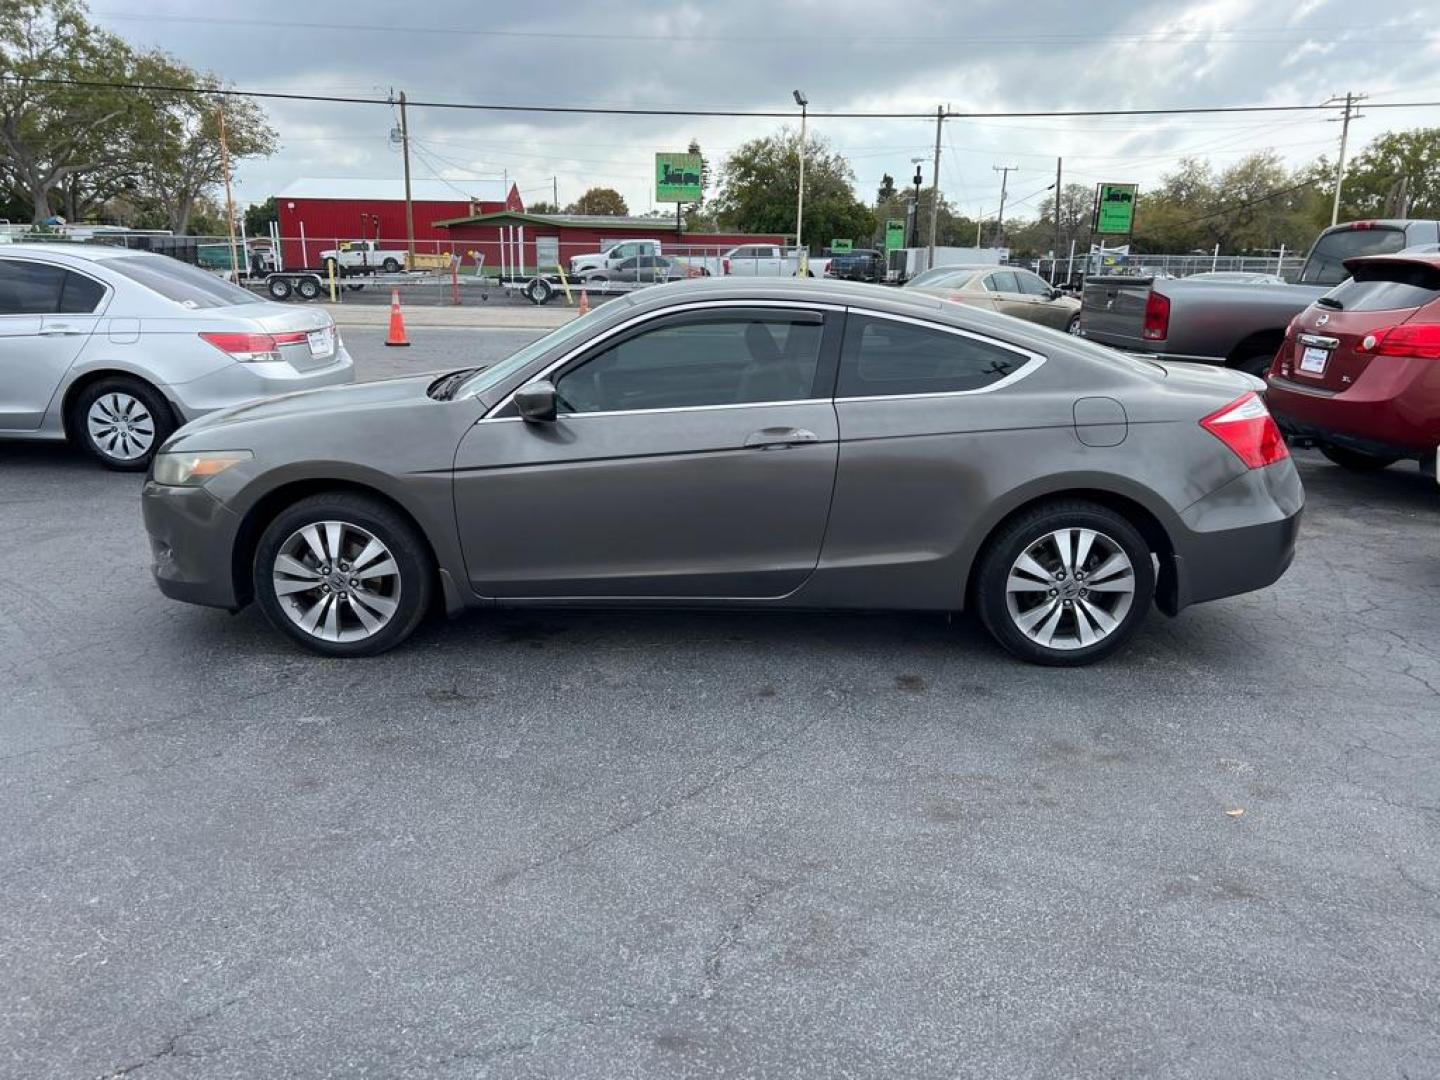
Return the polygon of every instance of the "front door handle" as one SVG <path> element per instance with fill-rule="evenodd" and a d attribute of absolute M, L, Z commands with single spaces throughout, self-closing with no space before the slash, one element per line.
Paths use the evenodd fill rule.
<path fill-rule="evenodd" d="M 744 444 L 747 448 L 774 449 L 803 444 L 818 443 L 820 438 L 813 431 L 792 427 L 769 427 L 751 433 L 745 440 Z"/>
<path fill-rule="evenodd" d="M 39 333 L 42 336 L 66 336 L 83 334 L 85 331 L 79 327 L 60 325 L 43 326 Z"/>

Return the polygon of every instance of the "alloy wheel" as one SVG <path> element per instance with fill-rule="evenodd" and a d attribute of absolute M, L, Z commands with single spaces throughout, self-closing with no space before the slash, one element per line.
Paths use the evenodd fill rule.
<path fill-rule="evenodd" d="M 1120 627 L 1132 605 L 1136 589 L 1135 570 L 1128 555 L 1114 539 L 1100 531 L 1087 528 L 1063 528 L 1046 533 L 1028 546 L 1012 563 L 1006 585 L 1007 606 L 1014 625 L 1032 641 L 1047 649 L 1072 650 L 1094 646 Z"/>
<path fill-rule="evenodd" d="M 388 547 L 371 532 L 350 522 L 329 520 L 309 523 L 294 531 L 279 547 L 272 566 L 272 582 L 277 600 L 287 619 L 307 634 L 327 642 L 355 642 L 370 638 L 388 625 L 399 607 L 401 587 L 400 568 Z"/>
<path fill-rule="evenodd" d="M 116 391 L 100 395 L 91 405 L 86 416 L 87 428 L 94 445 L 108 457 L 121 461 L 134 461 L 145 456 L 154 444 L 156 424 L 148 408 L 136 397 L 123 392 Z"/>

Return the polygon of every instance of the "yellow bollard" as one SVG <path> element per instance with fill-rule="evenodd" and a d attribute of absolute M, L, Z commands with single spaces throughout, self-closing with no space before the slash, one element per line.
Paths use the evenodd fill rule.
<path fill-rule="evenodd" d="M 336 268 L 336 260 L 332 258 L 327 261 L 330 298 L 332 303 L 337 303 Z"/>

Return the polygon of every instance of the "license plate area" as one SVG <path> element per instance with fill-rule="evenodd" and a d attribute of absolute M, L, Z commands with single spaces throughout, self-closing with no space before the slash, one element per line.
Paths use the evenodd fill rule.
<path fill-rule="evenodd" d="M 329 327 L 309 332 L 307 336 L 311 356 L 315 359 L 328 359 L 334 355 L 335 349 L 335 336 L 333 328 Z"/>
<path fill-rule="evenodd" d="M 1298 374 L 1314 377 L 1323 377 L 1331 355 L 1331 350 L 1322 347 L 1300 344 L 1296 348 L 1296 356 L 1295 369 Z"/>

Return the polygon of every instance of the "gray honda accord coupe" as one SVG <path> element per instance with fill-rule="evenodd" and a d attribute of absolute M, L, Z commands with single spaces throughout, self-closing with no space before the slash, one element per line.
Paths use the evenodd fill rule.
<path fill-rule="evenodd" d="M 158 586 L 172 598 L 234 610 L 256 600 L 274 625 L 310 650 L 333 656 L 373 655 L 405 640 L 430 610 L 530 605 L 737 607 L 974 611 L 1004 649 L 1034 662 L 1076 666 L 1120 648 L 1155 603 L 1164 613 L 1273 584 L 1291 562 L 1304 491 L 1255 380 L 1236 371 L 1135 359 L 1056 331 L 914 293 L 830 282 L 713 279 L 655 287 L 608 303 L 489 367 L 289 394 L 211 414 L 180 429 L 156 456 L 142 497 Z"/>

